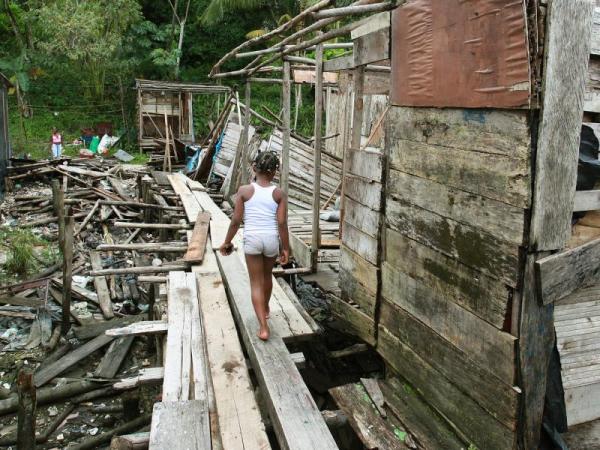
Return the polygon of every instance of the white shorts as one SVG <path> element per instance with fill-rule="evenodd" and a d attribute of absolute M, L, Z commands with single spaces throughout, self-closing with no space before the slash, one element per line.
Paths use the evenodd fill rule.
<path fill-rule="evenodd" d="M 244 253 L 248 255 L 263 255 L 267 257 L 276 257 L 279 252 L 279 238 L 278 234 L 269 234 L 247 233 L 245 232 L 243 237 L 244 249 Z"/>

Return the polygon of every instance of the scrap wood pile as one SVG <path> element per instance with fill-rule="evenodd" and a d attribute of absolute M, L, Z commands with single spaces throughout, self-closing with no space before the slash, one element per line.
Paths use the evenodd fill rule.
<path fill-rule="evenodd" d="M 4 264 L 0 270 L 0 446 L 15 446 L 18 438 L 34 439 L 41 448 L 64 447 L 68 442 L 79 443 L 72 448 L 96 448 L 110 442 L 113 435 L 128 435 L 115 440 L 115 448 L 124 448 L 141 438 L 132 432 L 148 429 L 162 374 L 162 345 L 156 345 L 155 338 L 140 331 L 165 332 L 162 321 L 147 322 L 160 315 L 160 299 L 166 299 L 165 272 L 184 269 L 190 265 L 183 258 L 188 250 L 187 233 L 191 228 L 179 197 L 172 191 L 166 174 L 149 170 L 140 166 L 122 166 L 113 161 L 66 159 L 58 162 L 28 163 L 19 179 L 20 189 L 7 195 L 0 207 L 0 230 L 7 237 L 0 251 Z M 6 263 L 18 252 L 15 247 L 29 245 L 14 238 L 23 234 L 32 242 L 31 258 L 36 261 L 15 277 Z M 17 424 L 17 409 L 35 419 Z M 28 394 L 37 396 L 37 413 L 33 402 L 27 403 Z M 187 257 L 193 262 L 198 249 Z"/>

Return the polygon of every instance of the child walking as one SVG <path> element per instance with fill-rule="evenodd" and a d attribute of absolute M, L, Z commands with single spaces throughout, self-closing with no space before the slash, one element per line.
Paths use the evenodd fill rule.
<path fill-rule="evenodd" d="M 60 133 L 58 132 L 57 128 L 53 127 L 52 130 L 51 146 L 52 152 L 52 156 L 55 160 L 56 159 L 60 158 L 62 153 L 62 137 Z"/>
<path fill-rule="evenodd" d="M 267 321 L 269 317 L 269 302 L 272 290 L 272 272 L 278 253 L 282 265 L 289 261 L 289 239 L 287 221 L 287 194 L 271 183 L 279 166 L 278 156 L 273 152 L 263 152 L 258 154 L 252 165 L 256 180 L 250 184 L 241 186 L 237 192 L 233 214 L 225 240 L 220 249 L 221 255 L 230 255 L 233 250 L 232 241 L 243 220 L 244 224 L 244 251 L 250 279 L 252 303 L 260 326 L 257 336 L 263 340 L 268 340 L 270 332 Z"/>

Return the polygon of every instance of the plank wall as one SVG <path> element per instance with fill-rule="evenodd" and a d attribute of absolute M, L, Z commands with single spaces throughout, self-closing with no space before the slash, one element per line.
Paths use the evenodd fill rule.
<path fill-rule="evenodd" d="M 345 203 L 339 276 L 341 292 L 341 299 L 333 302 L 334 313 L 351 325 L 350 330 L 368 343 L 375 344 L 376 334 L 377 295 L 379 288 L 380 275 L 379 264 L 381 250 L 382 200 L 382 182 L 384 169 L 383 158 L 383 132 L 382 119 L 388 100 L 387 95 L 365 95 L 364 100 L 364 112 L 361 130 L 361 140 L 364 148 L 360 150 L 346 149 L 346 164 L 347 170 L 344 189 Z M 375 137 L 368 141 L 372 133 Z"/>
<path fill-rule="evenodd" d="M 480 449 L 511 449 L 515 443 L 519 397 L 516 381 L 516 339 L 510 332 L 513 294 L 519 281 L 521 247 L 526 245 L 526 220 L 531 197 L 530 132 L 526 111 L 512 111 L 415 108 L 391 107 L 385 121 L 385 221 L 383 225 L 381 279 L 377 349 L 391 367 L 405 378 L 455 427 L 457 434 Z"/>

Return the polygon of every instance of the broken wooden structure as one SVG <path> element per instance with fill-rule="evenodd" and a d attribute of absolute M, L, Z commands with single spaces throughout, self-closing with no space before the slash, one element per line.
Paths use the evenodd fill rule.
<path fill-rule="evenodd" d="M 184 144 L 191 144 L 197 142 L 194 130 L 193 107 L 193 95 L 224 94 L 225 99 L 232 89 L 224 86 L 184 82 L 177 82 L 136 79 L 138 115 L 138 144 L 140 149 L 149 151 L 159 149 L 164 149 L 165 141 L 170 141 L 171 145 L 176 140 Z"/>
<path fill-rule="evenodd" d="M 435 448 L 475 447 L 488 449 L 538 448 L 546 404 L 546 428 L 564 434 L 569 426 L 600 418 L 597 314 L 599 222 L 588 218 L 592 231 L 570 226 L 573 212 L 600 209 L 597 191 L 575 192 L 580 135 L 584 110 L 587 122 L 597 122 L 596 81 L 598 21 L 591 2 L 556 0 L 545 2 L 474 2 L 418 0 L 386 4 L 360 0 L 336 16 L 336 10 L 304 11 L 276 32 L 285 32 L 309 14 L 318 21 L 264 50 L 240 52 L 265 40 L 257 37 L 233 49 L 213 69 L 213 77 L 238 76 L 254 81 L 258 73 L 281 70 L 268 64 L 283 57 L 283 124 L 289 124 L 287 96 L 289 62 L 302 50 L 316 45 L 314 162 L 317 168 L 324 148 L 342 159 L 339 294 L 331 290 L 332 311 L 346 323 L 346 330 L 372 345 L 388 364 L 388 382 L 398 378 L 418 392 L 418 400 L 428 414 L 415 421 L 405 400 L 388 392 L 386 399 L 410 425 L 410 432 L 425 439 L 430 423 L 438 424 Z M 328 134 L 340 134 L 322 146 L 320 112 L 325 91 L 323 73 L 338 72 L 336 91 L 326 121 Z M 309 31 L 321 29 L 350 11 L 364 11 L 378 4 L 381 12 L 297 43 Z M 322 62 L 323 41 L 350 34 L 353 52 Z M 241 70 L 219 73 L 224 63 L 231 57 L 257 57 Z M 283 126 L 283 173 L 293 156 L 288 129 Z M 313 187 L 313 212 L 320 210 L 320 186 Z M 313 243 L 320 241 L 318 223 L 313 222 Z M 292 188 L 283 181 L 280 185 L 292 194 Z M 428 422 L 432 414 L 444 420 Z M 350 420 L 360 435 L 361 425 Z"/>
<path fill-rule="evenodd" d="M 4 190 L 4 179 L 8 165 L 9 158 L 11 157 L 8 126 L 8 89 L 12 86 L 9 80 L 0 72 L 0 196 Z"/>

